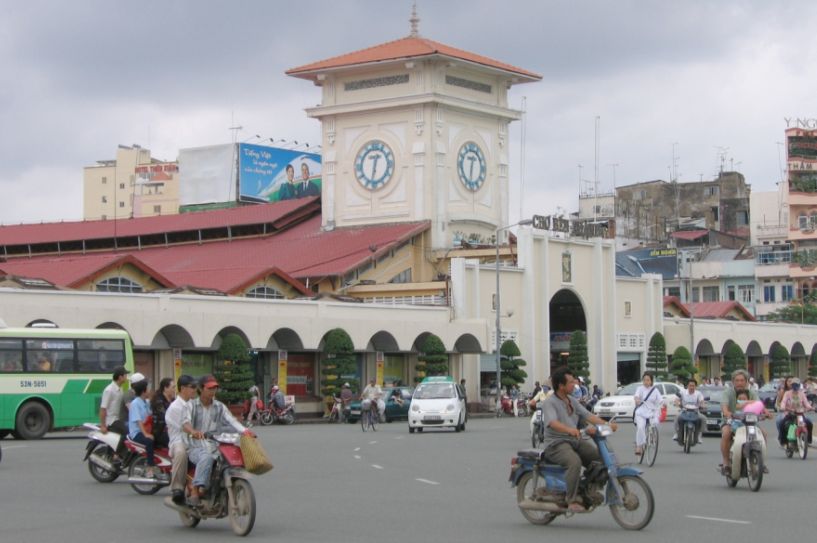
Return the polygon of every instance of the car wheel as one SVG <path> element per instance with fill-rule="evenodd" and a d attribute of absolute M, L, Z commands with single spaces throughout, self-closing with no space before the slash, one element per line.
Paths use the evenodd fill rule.
<path fill-rule="evenodd" d="M 409 427 L 409 433 L 412 434 L 415 432 L 415 428 L 410 426 Z"/>

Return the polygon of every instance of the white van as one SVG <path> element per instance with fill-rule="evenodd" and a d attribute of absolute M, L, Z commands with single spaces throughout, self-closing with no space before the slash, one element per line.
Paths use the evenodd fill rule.
<path fill-rule="evenodd" d="M 409 433 L 422 432 L 425 427 L 445 427 L 454 428 L 456 432 L 464 431 L 467 419 L 465 390 L 449 376 L 427 377 L 416 388 L 413 394 L 408 415 Z"/>

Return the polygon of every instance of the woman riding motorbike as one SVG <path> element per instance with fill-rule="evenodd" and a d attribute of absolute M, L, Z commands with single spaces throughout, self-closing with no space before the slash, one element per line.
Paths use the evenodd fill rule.
<path fill-rule="evenodd" d="M 813 409 L 813 407 L 806 397 L 805 393 L 802 389 L 798 378 L 794 378 L 791 383 L 790 389 L 783 394 L 780 404 L 780 409 L 783 414 L 781 428 L 786 429 L 790 423 L 796 421 L 796 415 Z M 808 443 L 811 443 L 813 427 L 813 423 L 808 417 L 804 417 L 808 431 Z M 780 445 L 785 447 L 786 441 L 785 431 L 781 431 L 779 437 Z"/>

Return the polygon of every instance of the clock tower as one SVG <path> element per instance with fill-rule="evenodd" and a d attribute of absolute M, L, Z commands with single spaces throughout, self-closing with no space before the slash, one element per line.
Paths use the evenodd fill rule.
<path fill-rule="evenodd" d="M 508 125 L 522 115 L 507 106 L 507 90 L 514 84 L 538 81 L 542 76 L 498 61 L 423 38 L 417 32 L 416 14 L 412 19 L 412 31 L 408 37 L 288 70 L 287 75 L 310 80 L 322 89 L 322 102 L 306 112 L 322 122 L 322 211 L 324 228 L 430 220 L 433 248 L 451 248 L 456 239 L 475 235 L 489 240 L 497 227 L 508 224 L 509 164 Z"/>

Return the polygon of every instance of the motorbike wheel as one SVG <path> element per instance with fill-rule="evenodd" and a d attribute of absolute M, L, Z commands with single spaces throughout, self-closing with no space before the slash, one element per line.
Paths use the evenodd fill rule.
<path fill-rule="evenodd" d="M 801 459 L 804 460 L 806 459 L 808 450 L 807 432 L 804 431 L 797 435 L 797 440 L 798 452 Z"/>
<path fill-rule="evenodd" d="M 694 431 L 692 431 L 687 427 L 684 432 L 684 453 L 689 454 L 692 446 L 692 442 L 694 438 Z"/>
<path fill-rule="evenodd" d="M 234 533 L 239 536 L 246 536 L 252 529 L 254 524 L 256 512 L 256 501 L 252 487 L 248 481 L 241 479 L 233 479 L 232 486 L 233 502 L 229 507 L 229 520 Z"/>
<path fill-rule="evenodd" d="M 146 477 L 145 473 L 147 469 L 147 458 L 139 455 L 130 465 L 128 471 L 128 477 L 135 477 L 144 478 Z M 133 490 L 142 495 L 152 495 L 159 491 L 159 489 L 164 485 L 156 484 L 145 484 L 131 483 Z"/>
<path fill-rule="evenodd" d="M 537 448 L 537 433 L 535 429 L 531 434 L 531 438 L 532 446 L 533 448 Z"/>
<path fill-rule="evenodd" d="M 639 476 L 621 476 L 617 479 L 624 493 L 622 504 L 610 505 L 611 513 L 614 519 L 622 528 L 630 530 L 641 530 L 649 524 L 654 512 L 654 498 L 651 490 L 647 483 Z"/>
<path fill-rule="evenodd" d="M 109 471 L 93 463 L 89 457 L 88 464 L 88 468 L 92 477 L 99 482 L 104 483 L 108 483 L 112 482 L 118 478 L 120 472 L 114 471 Z M 92 451 L 91 455 L 94 455 L 104 460 L 109 463 L 113 462 L 114 451 L 106 445 L 101 443 Z"/>
<path fill-rule="evenodd" d="M 290 411 L 289 411 L 281 419 L 284 424 L 289 425 L 293 424 L 295 422 L 295 418 L 294 414 Z"/>
<path fill-rule="evenodd" d="M 527 499 L 532 499 L 536 489 L 533 482 L 533 472 L 527 472 L 521 476 L 517 485 L 517 504 Z M 520 511 L 527 521 L 536 525 L 546 525 L 552 522 L 558 515 L 554 513 L 550 513 L 545 511 L 525 510 L 520 507 Z"/>
<path fill-rule="evenodd" d="M 792 458 L 794 453 L 793 446 L 788 441 L 785 447 L 785 453 L 787 458 Z"/>
<path fill-rule="evenodd" d="M 200 523 L 201 519 L 200 517 L 196 516 L 180 511 L 178 512 L 181 521 L 183 525 L 189 528 L 194 528 Z"/>
<path fill-rule="evenodd" d="M 267 411 L 263 413 L 262 412 L 260 420 L 262 425 L 267 426 L 271 425 L 275 419 L 270 411 Z"/>
<path fill-rule="evenodd" d="M 746 471 L 750 489 L 754 492 L 759 491 L 761 487 L 763 478 L 763 459 L 760 451 L 755 450 L 751 450 L 746 461 Z"/>

